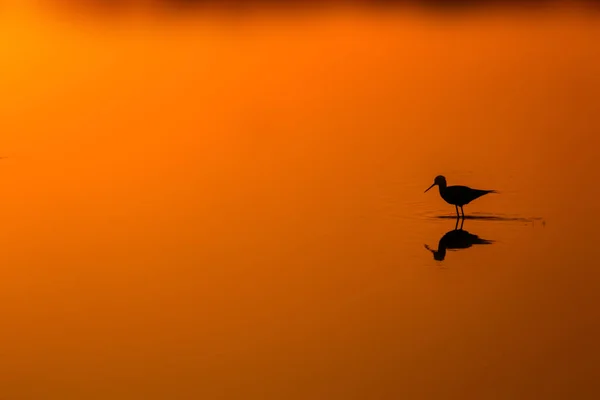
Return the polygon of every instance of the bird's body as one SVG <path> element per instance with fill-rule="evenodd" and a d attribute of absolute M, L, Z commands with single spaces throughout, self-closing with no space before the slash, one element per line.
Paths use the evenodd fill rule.
<path fill-rule="evenodd" d="M 493 241 L 480 238 L 479 236 L 472 234 L 467 231 L 463 230 L 461 225 L 461 229 L 456 229 L 445 234 L 439 241 L 437 250 L 433 250 L 429 246 L 425 245 L 425 247 L 433 253 L 435 259 L 439 261 L 444 260 L 447 250 L 457 250 L 470 248 L 474 245 L 492 244 Z"/>
<path fill-rule="evenodd" d="M 485 190 L 475 189 L 465 186 L 447 186 L 445 177 L 440 175 L 435 178 L 434 183 L 424 192 L 426 192 L 436 185 L 439 187 L 439 193 L 443 200 L 452 205 L 455 205 L 457 216 L 459 216 L 458 207 L 460 207 L 462 212 L 462 216 L 464 219 L 464 213 L 463 206 L 484 195 L 490 193 L 498 193 L 493 190 Z"/>
<path fill-rule="evenodd" d="M 448 186 L 444 188 L 440 186 L 439 191 L 441 196 L 447 203 L 461 207 L 482 196 L 489 193 L 496 193 L 492 190 L 484 190 L 474 189 L 464 186 L 456 186 Z"/>

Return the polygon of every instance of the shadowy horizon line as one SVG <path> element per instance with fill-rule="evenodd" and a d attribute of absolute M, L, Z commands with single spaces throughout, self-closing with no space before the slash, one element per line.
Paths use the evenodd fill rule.
<path fill-rule="evenodd" d="M 463 217 L 458 217 L 455 215 L 438 215 L 433 218 L 442 219 L 457 219 L 480 220 L 500 221 L 525 222 L 531 222 L 543 220 L 543 218 L 537 217 L 528 218 L 518 217 L 506 217 L 495 215 L 466 215 Z"/>

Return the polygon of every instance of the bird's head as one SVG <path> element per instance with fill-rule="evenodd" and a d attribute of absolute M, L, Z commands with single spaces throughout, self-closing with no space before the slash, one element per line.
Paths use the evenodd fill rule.
<path fill-rule="evenodd" d="M 432 188 L 433 187 L 437 185 L 441 187 L 446 187 L 446 180 L 444 176 L 440 175 L 434 179 L 434 183 L 426 190 L 424 191 L 426 192 Z"/>
<path fill-rule="evenodd" d="M 445 248 L 441 248 L 437 250 L 434 250 L 427 245 L 425 245 L 425 248 L 430 251 L 433 255 L 434 260 L 439 261 L 444 261 L 446 253 L 446 249 Z"/>

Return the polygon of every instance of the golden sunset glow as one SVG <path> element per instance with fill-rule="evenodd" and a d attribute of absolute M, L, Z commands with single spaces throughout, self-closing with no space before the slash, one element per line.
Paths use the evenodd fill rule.
<path fill-rule="evenodd" d="M 467 11 L 451 15 L 413 8 L 398 10 L 332 7 L 306 12 L 273 9 L 236 16 L 220 12 L 177 16 L 146 9 L 110 17 L 14 3 L 0 19 L 1 84 L 0 159 L 2 242 L 0 399 L 536 399 L 593 398 L 600 393 L 597 381 L 600 283 L 595 252 L 600 206 L 598 154 L 600 125 L 600 15 L 581 7 L 552 7 L 528 10 Z M 422 193 L 440 173 L 453 183 L 501 191 L 464 207 L 471 215 L 494 214 L 500 221 L 465 220 L 465 229 L 495 243 L 449 253 L 443 262 L 434 260 L 423 244 L 434 247 L 455 221 L 436 217 L 455 213 L 434 191 Z"/>

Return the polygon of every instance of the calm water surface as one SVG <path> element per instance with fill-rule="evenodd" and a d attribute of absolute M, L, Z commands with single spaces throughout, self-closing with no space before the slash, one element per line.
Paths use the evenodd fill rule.
<path fill-rule="evenodd" d="M 6 58 L 0 79 L 5 93 L 0 115 L 2 166 L 2 238 L 0 398 L 15 399 L 591 399 L 600 396 L 600 273 L 597 251 L 600 204 L 598 154 L 600 122 L 600 22 L 584 12 L 561 11 L 515 17 L 477 15 L 451 20 L 425 16 L 364 16 L 342 13 L 292 21 L 264 20 L 229 27 L 209 26 L 147 31 L 142 27 L 105 32 L 25 17 L 3 26 L 4 36 L 20 39 L 0 42 Z M 489 242 L 435 256 L 433 250 L 453 244 L 454 213 L 436 191 L 422 192 L 442 173 L 450 183 L 501 191 L 464 207 L 467 214 L 492 218 L 466 219 L 463 229 Z"/>

